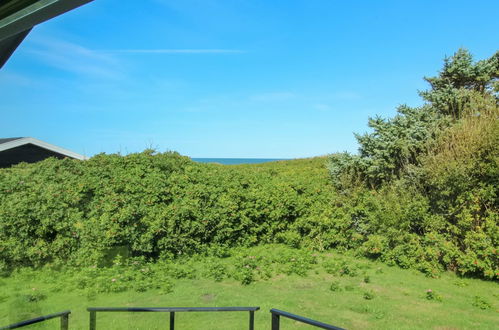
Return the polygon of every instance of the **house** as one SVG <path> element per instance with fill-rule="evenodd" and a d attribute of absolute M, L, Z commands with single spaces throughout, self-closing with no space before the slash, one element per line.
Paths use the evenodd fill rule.
<path fill-rule="evenodd" d="M 16 138 L 0 138 L 0 168 L 10 167 L 21 162 L 33 163 L 51 157 L 55 157 L 61 159 L 66 158 L 70 158 L 82 160 L 86 160 L 86 157 L 71 151 L 62 148 L 31 137 L 18 137 Z"/>

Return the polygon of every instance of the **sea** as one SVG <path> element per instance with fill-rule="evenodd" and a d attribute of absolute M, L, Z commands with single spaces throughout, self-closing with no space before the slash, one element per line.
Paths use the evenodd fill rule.
<path fill-rule="evenodd" d="M 250 164 L 255 164 L 275 161 L 284 160 L 288 160 L 286 159 L 280 159 L 258 158 L 192 158 L 192 160 L 197 162 L 204 163 L 216 163 L 226 165 Z"/>

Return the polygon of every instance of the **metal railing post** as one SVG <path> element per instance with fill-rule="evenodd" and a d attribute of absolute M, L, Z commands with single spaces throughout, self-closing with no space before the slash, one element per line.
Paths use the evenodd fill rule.
<path fill-rule="evenodd" d="M 170 312 L 170 330 L 174 330 L 175 324 L 175 312 Z"/>
<path fill-rule="evenodd" d="M 60 325 L 61 330 L 68 330 L 69 326 L 69 314 L 66 314 L 61 316 Z"/>
<path fill-rule="evenodd" d="M 296 321 L 314 326 L 319 328 L 331 330 L 346 330 L 341 328 L 328 324 L 301 316 L 280 310 L 275 309 L 271 309 L 270 312 L 272 316 L 272 330 L 279 330 L 280 316 L 291 319 Z"/>
<path fill-rule="evenodd" d="M 90 311 L 90 322 L 89 329 L 92 330 L 96 330 L 96 311 Z"/>
<path fill-rule="evenodd" d="M 254 330 L 254 311 L 249 311 L 249 330 Z"/>
<path fill-rule="evenodd" d="M 271 328 L 273 330 L 279 330 L 280 328 L 280 316 L 277 314 L 272 313 Z"/>
<path fill-rule="evenodd" d="M 60 318 L 60 328 L 63 330 L 68 330 L 69 316 L 71 312 L 69 309 L 65 311 L 61 312 L 42 316 L 27 320 L 19 322 L 9 325 L 0 327 L 0 330 L 15 329 L 42 322 L 52 319 L 56 318 Z"/>

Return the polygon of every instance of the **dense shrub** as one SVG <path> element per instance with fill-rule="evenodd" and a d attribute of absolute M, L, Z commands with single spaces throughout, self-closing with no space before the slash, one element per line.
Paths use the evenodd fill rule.
<path fill-rule="evenodd" d="M 436 276 L 446 268 L 463 274 L 489 278 L 499 278 L 499 257 L 497 248 L 499 244 L 499 114 L 498 101 L 499 53 L 486 60 L 475 62 L 466 50 L 460 50 L 445 60 L 443 68 L 436 77 L 426 78 L 432 88 L 420 93 L 427 103 L 420 108 L 400 107 L 394 119 L 375 118 L 368 121 L 373 132 L 356 136 L 360 146 L 359 155 L 337 154 L 331 156 L 329 167 L 333 181 L 339 193 L 335 198 L 335 205 L 341 209 L 346 226 L 340 232 L 350 240 L 337 243 L 348 248 L 357 248 L 358 253 L 406 268 L 417 268 L 431 276 Z"/>
<path fill-rule="evenodd" d="M 125 156 L 100 154 L 87 161 L 49 159 L 35 164 L 23 164 L 0 171 L 0 268 L 68 263 L 79 265 L 109 266 L 116 254 L 164 260 L 214 249 L 223 254 L 224 247 L 245 246 L 276 242 L 297 246 L 301 244 L 301 233 L 292 225 L 300 219 L 307 219 L 327 208 L 332 191 L 324 165 L 325 158 L 291 161 L 280 168 L 281 164 L 268 164 L 257 166 L 228 166 L 196 163 L 175 153 L 155 154 L 151 151 Z"/>

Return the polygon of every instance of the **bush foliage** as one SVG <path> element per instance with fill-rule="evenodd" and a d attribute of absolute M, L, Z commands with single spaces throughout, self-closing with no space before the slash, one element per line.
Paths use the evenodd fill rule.
<path fill-rule="evenodd" d="M 497 248 L 499 241 L 499 110 L 498 105 L 499 53 L 486 60 L 474 63 L 470 54 L 465 50 L 459 50 L 454 56 L 445 59 L 444 67 L 437 77 L 425 78 L 430 84 L 430 89 L 420 93 L 427 103 L 417 109 L 403 106 L 398 109 L 398 115 L 391 119 L 374 118 L 368 122 L 373 132 L 356 136 L 360 146 L 358 155 L 336 154 L 331 156 L 329 168 L 339 193 L 338 202 L 349 220 L 352 241 L 355 236 L 362 254 L 407 268 L 418 268 L 433 277 L 446 268 L 463 274 L 497 279 L 499 275 L 499 257 Z"/>
<path fill-rule="evenodd" d="M 91 267 L 118 267 L 112 263 L 118 255 L 163 263 L 186 256 L 203 253 L 223 258 L 229 255 L 232 248 L 281 243 L 297 248 L 353 250 L 357 253 L 407 268 L 415 268 L 435 277 L 446 268 L 463 274 L 492 279 L 499 277 L 498 244 L 499 131 L 498 118 L 498 55 L 475 64 L 467 51 L 461 50 L 445 61 L 444 67 L 437 77 L 427 78 L 432 89 L 420 93 L 427 103 L 417 109 L 402 105 L 393 119 L 374 118 L 369 121 L 372 132 L 357 136 L 360 147 L 359 155 L 335 154 L 328 159 L 324 157 L 253 165 L 228 166 L 197 163 L 174 152 L 156 153 L 151 150 L 126 156 L 100 154 L 86 161 L 48 159 L 34 164 L 23 164 L 0 170 L 0 272 L 26 266 L 32 267 L 70 265 L 84 267 L 92 273 Z M 245 284 L 267 276 L 269 259 L 241 257 L 237 260 L 238 270 L 233 277 Z M 306 274 L 313 259 L 298 254 L 286 256 L 285 273 Z M 206 268 L 208 276 L 218 281 L 227 276 L 227 265 L 215 263 Z M 191 276 L 193 267 L 176 265 L 167 271 L 170 278 Z M 110 283 L 107 273 L 105 285 L 116 290 L 127 289 L 135 279 L 118 278 Z M 354 277 L 359 271 L 346 264 L 329 265 L 330 271 Z"/>
<path fill-rule="evenodd" d="M 227 166 L 197 163 L 175 153 L 154 154 L 151 150 L 123 157 L 118 155 L 98 155 L 87 161 L 49 159 L 35 164 L 23 164 L 0 171 L 0 264 L 5 269 L 21 266 L 40 266 L 46 264 L 100 265 L 108 266 L 116 255 L 126 251 L 126 256 L 165 260 L 215 249 L 220 256 L 231 246 L 251 246 L 265 243 L 284 242 L 294 246 L 301 245 L 301 233 L 294 226 L 299 219 L 320 218 L 328 207 L 332 190 L 324 165 L 325 158 L 308 159 L 260 166 Z"/>

